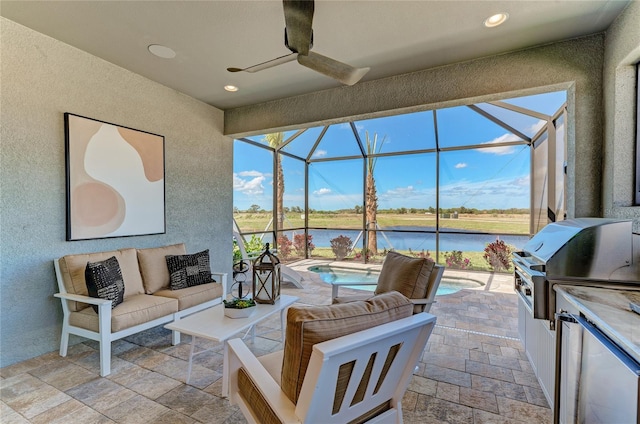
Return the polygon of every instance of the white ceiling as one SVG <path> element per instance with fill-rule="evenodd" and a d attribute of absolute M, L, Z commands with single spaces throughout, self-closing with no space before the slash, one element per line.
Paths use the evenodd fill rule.
<path fill-rule="evenodd" d="M 256 73 L 228 73 L 226 67 L 245 67 L 289 53 L 283 42 L 284 18 L 281 0 L 188 1 L 17 1 L 1 0 L 0 15 L 219 108 L 228 109 L 340 86 L 335 81 L 293 62 Z M 444 1 L 364 0 L 339 1 L 333 0 L 316 0 L 314 20 L 314 51 L 355 66 L 372 68 L 362 81 L 372 80 L 600 32 L 606 29 L 631 0 Z M 146 47 L 151 44 L 161 44 L 176 50 L 175 59 L 161 59 L 150 54 Z M 496 12 L 507 12 L 511 16 L 503 26 L 491 29 L 483 27 L 483 20 Z M 223 90 L 225 84 L 238 85 L 239 91 L 233 94 Z"/>

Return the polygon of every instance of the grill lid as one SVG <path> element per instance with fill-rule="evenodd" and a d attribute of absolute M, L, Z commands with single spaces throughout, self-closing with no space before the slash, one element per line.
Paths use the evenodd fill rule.
<path fill-rule="evenodd" d="M 523 250 L 528 254 L 534 256 L 541 262 L 546 263 L 564 246 L 574 237 L 579 233 L 586 228 L 607 224 L 610 220 L 605 220 L 594 218 L 580 218 L 556 222 L 547 225 L 525 244 Z"/>
<path fill-rule="evenodd" d="M 552 223 L 547 225 L 525 244 L 523 254 L 529 263 L 544 264 L 543 268 L 548 278 L 559 277 L 583 277 L 609 279 L 612 273 L 620 268 L 631 265 L 632 247 L 632 222 L 600 218 L 578 218 Z"/>

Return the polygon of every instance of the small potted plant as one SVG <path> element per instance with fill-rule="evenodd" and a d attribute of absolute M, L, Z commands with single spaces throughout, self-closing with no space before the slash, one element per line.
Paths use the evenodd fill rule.
<path fill-rule="evenodd" d="M 242 298 L 235 298 L 229 301 L 223 299 L 224 307 L 224 313 L 226 317 L 233 318 L 245 318 L 251 316 L 255 312 L 255 308 L 256 304 L 254 300 L 249 298 L 248 299 Z"/>

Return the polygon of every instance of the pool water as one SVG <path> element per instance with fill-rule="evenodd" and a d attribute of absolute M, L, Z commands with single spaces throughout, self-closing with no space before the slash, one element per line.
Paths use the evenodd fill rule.
<path fill-rule="evenodd" d="M 332 267 L 328 265 L 313 266 L 308 268 L 309 271 L 319 274 L 321 278 L 324 282 L 331 283 L 337 282 L 341 283 L 356 282 L 371 282 L 371 285 L 351 287 L 347 285 L 343 287 L 374 291 L 378 280 L 379 272 L 370 270 L 355 270 L 343 268 Z M 467 279 L 457 279 L 448 277 L 442 279 L 438 288 L 436 295 L 445 295 L 454 293 L 462 289 L 477 288 L 482 286 L 482 283 Z"/>

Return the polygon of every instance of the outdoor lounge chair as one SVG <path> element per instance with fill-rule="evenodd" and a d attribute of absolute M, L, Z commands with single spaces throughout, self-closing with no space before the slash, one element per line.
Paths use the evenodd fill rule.
<path fill-rule="evenodd" d="M 411 300 L 415 306 L 414 312 L 429 312 L 432 304 L 436 302 L 435 296 L 444 272 L 445 267 L 423 258 L 416 258 L 407 256 L 394 252 L 388 252 L 383 263 L 374 294 L 379 294 L 390 291 L 395 290 L 403 294 Z M 372 296 L 371 294 L 344 296 L 338 296 L 339 286 L 360 286 L 373 285 L 369 282 L 343 282 L 339 283 L 333 282 L 332 287 L 332 303 L 342 303 L 366 299 Z"/>
<path fill-rule="evenodd" d="M 413 314 L 413 303 L 395 291 L 377 296 L 367 301 L 358 301 L 346 304 L 319 306 L 293 306 L 289 309 L 284 350 L 256 358 L 240 338 L 228 341 L 230 382 L 229 391 L 231 403 L 238 406 L 249 423 L 402 423 L 402 399 L 436 321 L 436 317 L 428 313 Z"/>

